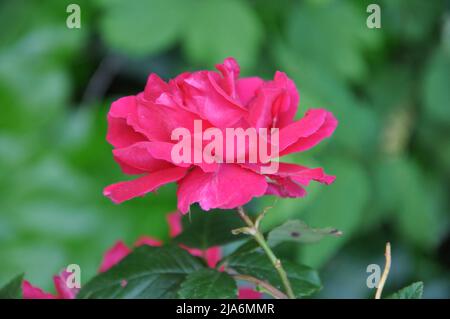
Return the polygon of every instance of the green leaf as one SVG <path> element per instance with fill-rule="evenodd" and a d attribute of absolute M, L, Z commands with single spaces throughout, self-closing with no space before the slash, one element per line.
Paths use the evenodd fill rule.
<path fill-rule="evenodd" d="M 228 299 L 237 297 L 237 287 L 236 283 L 232 277 L 226 273 L 211 269 L 203 269 L 188 275 L 185 281 L 181 285 L 181 287 L 178 293 L 181 298 L 188 299 Z"/>
<path fill-rule="evenodd" d="M 231 258 L 232 258 L 239 255 L 248 253 L 252 252 L 256 250 L 262 250 L 258 243 L 253 239 L 255 238 L 250 238 L 250 239 L 244 242 L 240 245 L 230 254 L 222 259 L 219 263 L 219 265 L 221 265 Z"/>
<path fill-rule="evenodd" d="M 104 15 L 100 22 L 100 31 L 106 42 L 113 48 L 125 53 L 137 55 L 142 55 L 155 53 L 165 49 L 174 44 L 180 34 L 184 20 L 185 2 L 176 0 L 138 0 L 130 2 L 118 1 L 104 3 Z"/>
<path fill-rule="evenodd" d="M 225 1 L 213 0 L 205 0 L 199 2 L 195 8 L 194 13 L 186 27 L 186 33 L 183 39 L 183 43 L 186 54 L 193 62 L 201 64 L 207 63 L 213 65 L 230 56 L 235 57 L 240 64 L 245 68 L 254 65 L 262 38 L 262 27 L 256 16 L 249 6 L 245 2 L 232 0 Z"/>
<path fill-rule="evenodd" d="M 270 246 L 275 246 L 283 242 L 313 243 L 319 241 L 323 238 L 327 236 L 332 236 L 336 237 L 342 235 L 342 232 L 341 232 L 335 228 L 330 227 L 319 229 L 310 228 L 307 224 L 300 220 L 290 220 L 285 223 L 269 232 L 268 238 L 268 242 Z"/>
<path fill-rule="evenodd" d="M 240 274 L 253 276 L 259 279 L 265 280 L 283 292 L 284 288 L 277 272 L 266 255 L 262 252 L 256 252 L 258 251 L 232 257 L 228 260 L 227 267 L 232 268 Z M 308 296 L 320 290 L 321 288 L 321 282 L 318 273 L 309 267 L 293 263 L 287 260 L 282 260 L 282 264 L 287 274 L 293 289 L 295 295 L 298 297 Z"/>
<path fill-rule="evenodd" d="M 0 288 L 0 299 L 21 299 L 22 297 L 22 292 L 21 287 L 23 279 L 24 274 L 21 274 L 12 279 L 9 283 L 7 283 L 4 287 Z"/>
<path fill-rule="evenodd" d="M 425 73 L 423 85 L 423 92 L 425 111 L 427 117 L 437 123 L 450 124 L 450 114 L 449 110 L 450 92 L 448 89 L 448 84 L 450 81 L 450 53 L 442 49 L 437 49 L 427 66 Z"/>
<path fill-rule="evenodd" d="M 174 239 L 174 243 L 181 243 L 192 248 L 206 249 L 210 247 L 223 245 L 243 238 L 243 235 L 232 235 L 231 230 L 244 226 L 234 211 L 218 210 L 213 210 L 205 212 L 194 207 L 190 214 L 183 217 L 183 232 Z"/>
<path fill-rule="evenodd" d="M 172 246 L 162 247 L 141 246 L 134 251 L 118 264 L 106 272 L 95 277 L 81 289 L 78 298 L 112 298 L 116 299 L 147 298 L 176 298 L 178 290 L 182 282 L 186 279 L 187 275 L 195 271 L 202 269 L 204 265 L 201 260 L 191 255 L 181 248 Z"/>
<path fill-rule="evenodd" d="M 437 194 L 436 186 L 434 186 L 427 181 L 425 175 L 416 162 L 409 158 L 405 157 L 398 157 L 400 158 L 386 159 L 378 162 L 376 174 L 377 197 L 383 210 L 393 212 L 392 217 L 395 222 L 393 224 L 398 231 L 400 235 L 409 240 L 409 242 L 425 250 L 431 249 L 437 245 L 441 237 L 445 231 L 441 221 L 442 219 L 440 212 L 433 206 L 435 202 L 439 202 L 432 197 Z"/>
<path fill-rule="evenodd" d="M 424 287 L 423 282 L 416 282 L 414 283 L 401 289 L 395 293 L 388 297 L 388 299 L 421 299 L 423 294 L 423 291 Z"/>
<path fill-rule="evenodd" d="M 411 0 L 406 1 L 398 0 L 381 0 L 379 3 L 382 13 L 382 28 L 388 36 L 397 42 L 417 43 L 419 47 L 432 36 L 433 31 L 437 21 L 444 10 L 443 5 L 446 2 L 438 1 L 433 1 Z"/>
<path fill-rule="evenodd" d="M 365 49 L 379 45 L 380 33 L 368 32 L 366 24 L 365 8 L 358 8 L 348 1 L 310 2 L 302 2 L 290 11 L 287 23 L 286 38 L 289 44 L 294 48 L 298 55 L 304 58 L 311 64 L 318 64 L 325 68 L 327 73 L 332 73 L 353 80 L 359 80 L 367 76 L 368 70 L 367 65 L 361 53 Z"/>

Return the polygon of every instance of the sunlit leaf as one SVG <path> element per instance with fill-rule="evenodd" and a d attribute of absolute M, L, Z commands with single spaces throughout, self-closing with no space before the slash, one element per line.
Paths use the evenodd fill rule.
<path fill-rule="evenodd" d="M 268 239 L 268 244 L 274 246 L 284 242 L 311 243 L 318 242 L 323 238 L 327 236 L 332 236 L 336 237 L 342 235 L 342 232 L 336 229 L 331 227 L 323 228 L 312 228 L 302 221 L 298 220 L 291 220 L 276 228 L 269 232 Z"/>
<path fill-rule="evenodd" d="M 186 299 L 228 299 L 237 297 L 237 287 L 236 283 L 232 277 L 226 273 L 211 269 L 202 269 L 188 275 L 186 279 L 181 285 L 181 287 L 178 293 L 181 298 Z"/>

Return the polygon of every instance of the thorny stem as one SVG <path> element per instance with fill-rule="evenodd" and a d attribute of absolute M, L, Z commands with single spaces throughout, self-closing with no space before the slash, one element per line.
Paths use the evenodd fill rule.
<path fill-rule="evenodd" d="M 236 274 L 232 276 L 237 280 L 243 280 L 261 287 L 277 299 L 288 299 L 288 296 L 279 290 L 268 283 L 260 279 L 247 275 Z"/>
<path fill-rule="evenodd" d="M 382 292 L 390 270 L 391 264 L 391 247 L 389 241 L 386 245 L 385 255 L 386 261 L 384 270 L 381 278 L 378 284 L 376 293 L 375 298 L 376 299 L 380 299 L 381 297 Z"/>
<path fill-rule="evenodd" d="M 263 235 L 260 231 L 258 227 L 255 227 L 255 225 L 248 215 L 244 211 L 243 207 L 238 207 L 237 209 L 238 213 L 241 218 L 248 226 L 251 233 L 250 233 L 261 247 L 264 251 L 270 260 L 274 267 L 278 273 L 286 291 L 287 296 L 291 299 L 296 299 L 292 289 L 290 282 L 280 260 L 275 255 L 267 243 Z"/>

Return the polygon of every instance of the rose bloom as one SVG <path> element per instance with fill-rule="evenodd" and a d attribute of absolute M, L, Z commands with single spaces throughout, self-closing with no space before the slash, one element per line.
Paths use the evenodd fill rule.
<path fill-rule="evenodd" d="M 25 279 L 22 284 L 22 293 L 24 299 L 73 299 L 77 296 L 79 289 L 75 288 L 67 288 L 66 281 L 70 273 L 63 271 L 59 275 L 55 275 L 53 278 L 56 294 L 50 294 L 33 285 Z M 105 272 L 118 263 L 129 254 L 133 251 L 121 241 L 117 241 L 114 246 L 107 250 L 99 268 L 99 272 Z M 222 256 L 220 247 L 213 247 L 203 250 L 187 247 L 184 245 L 179 245 L 184 249 L 188 251 L 191 255 L 203 258 L 209 268 L 214 268 Z M 167 215 L 167 219 L 169 226 L 169 233 L 170 237 L 175 237 L 182 232 L 181 215 L 177 212 Z M 238 299 L 260 299 L 262 294 L 248 287 L 240 287 L 238 291 Z M 160 240 L 146 236 L 141 236 L 134 244 L 135 248 L 142 245 L 157 246 L 164 245 Z M 124 288 L 127 284 L 124 279 L 123 284 Z"/>
<path fill-rule="evenodd" d="M 215 208 L 230 209 L 247 204 L 252 198 L 267 195 L 275 195 L 281 197 L 303 197 L 306 193 L 304 188 L 312 180 L 327 184 L 333 182 L 334 176 L 326 175 L 321 168 L 309 168 L 294 164 L 280 162 L 278 170 L 273 173 L 263 173 L 264 162 L 227 163 L 177 163 L 172 159 L 171 150 L 177 142 L 171 139 L 172 132 L 178 128 L 185 128 L 194 134 L 194 120 L 202 120 L 202 129 L 215 128 L 223 131 L 227 128 L 241 128 L 268 129 L 277 128 L 279 132 L 279 157 L 308 150 L 333 133 L 337 125 L 337 121 L 330 112 L 323 109 L 309 109 L 300 120 L 294 121 L 299 102 L 299 96 L 295 84 L 282 72 L 276 72 L 273 80 L 265 81 L 258 77 L 239 78 L 239 66 L 233 58 L 226 58 L 223 63 L 216 66 L 218 71 L 200 71 L 181 74 L 167 83 L 154 74 L 150 74 L 144 91 L 138 94 L 121 98 L 112 103 L 108 116 L 107 140 L 113 147 L 114 158 L 125 174 L 140 175 L 135 179 L 107 186 L 103 193 L 114 202 L 119 203 L 154 191 L 162 185 L 173 182 L 177 183 L 178 211 L 187 213 L 191 204 L 198 202 L 203 210 Z"/>

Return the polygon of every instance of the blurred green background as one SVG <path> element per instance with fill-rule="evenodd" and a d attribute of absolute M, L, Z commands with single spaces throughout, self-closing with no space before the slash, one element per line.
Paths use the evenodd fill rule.
<path fill-rule="evenodd" d="M 324 167 L 328 173 L 337 175 L 337 180 L 332 186 L 310 185 L 307 198 L 278 200 L 263 225 L 268 229 L 290 218 L 301 218 L 314 227 L 334 226 L 345 232 L 341 239 L 330 238 L 313 245 L 289 248 L 288 256 L 320 269 L 325 289 L 316 297 L 367 298 L 375 293 L 365 286 L 367 264 L 384 264 L 384 247 L 386 240 L 392 243 L 393 265 L 386 289 L 391 291 L 417 280 L 425 281 L 425 297 L 448 298 L 450 294 L 450 230 L 449 224 L 450 196 L 450 3 L 443 1 L 406 0 L 348 1 L 320 0 L 287 1 L 251 0 L 49 1 L 1 1 L 0 9 L 0 285 L 23 270 L 31 283 L 52 290 L 51 276 L 70 263 L 80 264 L 84 283 L 96 272 L 104 251 L 120 238 L 131 244 L 138 236 L 146 234 L 163 239 L 168 237 L 165 214 L 176 209 L 175 186 L 162 187 L 157 193 L 116 206 L 102 196 L 102 187 L 125 178 L 111 157 L 111 148 L 105 140 L 107 110 L 114 99 L 143 90 L 148 74 L 155 72 L 167 79 L 183 71 L 210 68 L 227 56 L 234 56 L 241 65 L 243 75 L 258 75 L 270 80 L 276 70 L 282 70 L 295 80 L 301 95 L 298 117 L 309 107 L 324 107 L 334 112 L 340 123 L 334 136 L 312 151 L 289 157 L 292 162 Z M 368 29 L 366 6 L 375 2 L 381 6 L 381 29 Z M 81 29 L 68 29 L 66 7 L 71 2 L 81 6 Z M 255 208 L 273 204 L 274 198 L 269 197 L 254 202 Z"/>

